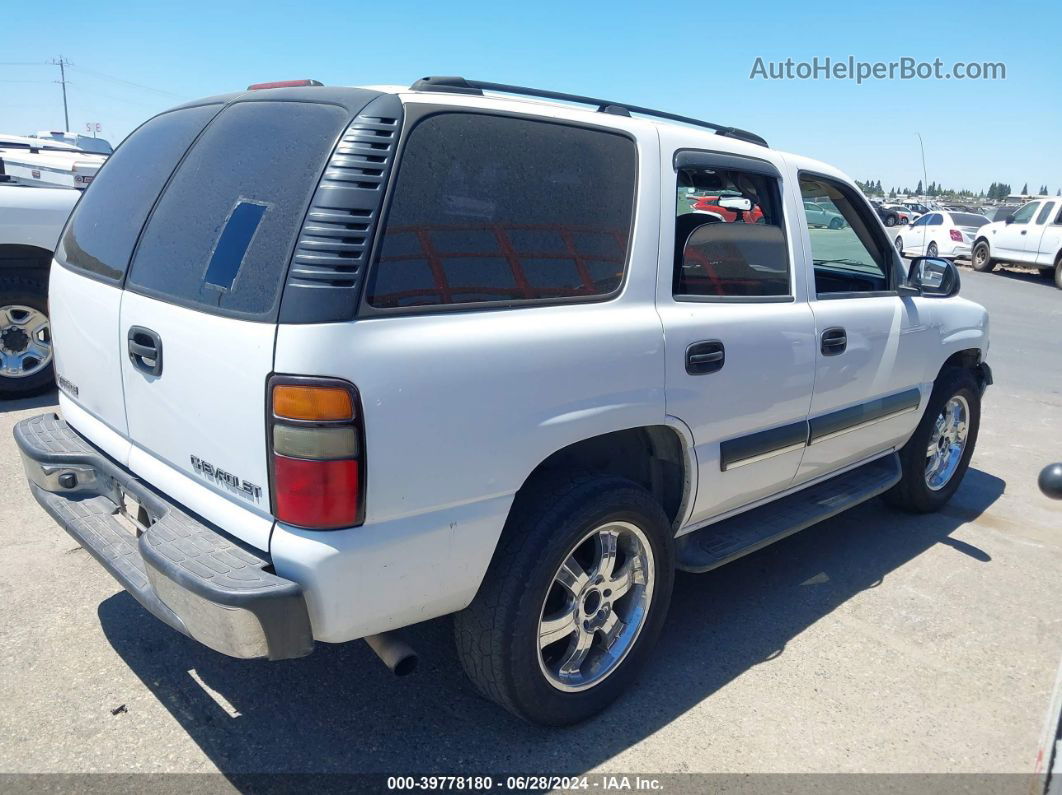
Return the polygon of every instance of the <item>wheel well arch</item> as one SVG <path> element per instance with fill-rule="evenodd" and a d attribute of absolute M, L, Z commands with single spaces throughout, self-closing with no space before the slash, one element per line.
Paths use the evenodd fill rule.
<path fill-rule="evenodd" d="M 991 383 L 991 374 L 983 360 L 981 348 L 967 348 L 953 353 L 946 359 L 937 374 L 937 380 L 947 369 L 967 369 L 972 371 L 982 390 Z"/>
<path fill-rule="evenodd" d="M 22 244 L 0 244 L 0 270 L 15 268 L 24 268 L 45 270 L 49 267 L 54 253 L 38 246 Z"/>
<path fill-rule="evenodd" d="M 673 526 L 677 528 L 684 517 L 692 494 L 691 445 L 676 429 L 668 425 L 652 425 L 613 431 L 576 441 L 552 453 L 534 468 L 521 486 L 518 495 L 543 474 L 559 471 L 584 471 L 621 476 L 641 485 L 658 501 Z"/>
<path fill-rule="evenodd" d="M 973 245 L 974 248 L 981 243 L 984 243 L 989 246 L 989 250 L 991 251 L 991 245 L 987 237 L 982 235 L 975 238 Z"/>

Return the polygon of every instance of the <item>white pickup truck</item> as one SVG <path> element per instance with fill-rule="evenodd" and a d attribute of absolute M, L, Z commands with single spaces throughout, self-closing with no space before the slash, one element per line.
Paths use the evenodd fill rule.
<path fill-rule="evenodd" d="M 960 275 L 949 261 L 919 257 L 907 270 L 875 212 L 848 177 L 824 163 L 776 151 L 751 132 L 609 101 L 455 78 L 426 78 L 407 88 L 268 87 L 186 104 L 149 120 L 117 150 L 74 212 L 54 259 L 50 293 L 61 411 L 23 420 L 14 429 L 33 495 L 153 616 L 219 652 L 242 658 L 293 659 L 323 644 L 363 639 L 398 673 L 414 660 L 392 630 L 452 613 L 459 657 L 481 692 L 526 720 L 557 726 L 585 719 L 630 688 L 662 630 L 676 569 L 703 573 L 880 494 L 910 512 L 938 510 L 959 487 L 977 440 L 982 392 L 991 381 L 986 310 L 958 296 Z M 691 191 L 719 197 L 716 215 L 675 211 Z M 811 201 L 845 222 L 811 229 L 804 204 Z"/>
<path fill-rule="evenodd" d="M 0 398 L 25 397 L 49 388 L 54 384 L 47 298 L 49 268 L 60 233 L 81 192 L 71 189 L 34 187 L 0 184 Z"/>
<path fill-rule="evenodd" d="M 1053 279 L 1056 287 L 1062 290 L 1062 199 L 1046 199 L 1027 202 L 1005 221 L 992 222 L 979 228 L 973 247 L 972 264 L 977 271 L 991 271 L 999 261 L 1037 267 L 1043 276 Z"/>

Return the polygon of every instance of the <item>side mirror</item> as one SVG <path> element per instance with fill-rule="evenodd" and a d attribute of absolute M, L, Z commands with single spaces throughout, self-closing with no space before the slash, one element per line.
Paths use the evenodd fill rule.
<path fill-rule="evenodd" d="M 940 258 L 921 257 L 913 259 L 908 277 L 908 286 L 917 289 L 921 295 L 929 297 L 951 297 L 958 294 L 960 287 L 960 278 L 958 270 L 952 261 Z"/>
<path fill-rule="evenodd" d="M 1012 224 L 1014 221 L 1014 217 L 1015 216 L 1011 215 L 1005 219 L 1004 224 L 1008 225 Z"/>
<path fill-rule="evenodd" d="M 722 208 L 738 211 L 750 211 L 752 208 L 752 202 L 749 198 L 741 197 L 721 197 L 718 202 L 718 206 Z"/>

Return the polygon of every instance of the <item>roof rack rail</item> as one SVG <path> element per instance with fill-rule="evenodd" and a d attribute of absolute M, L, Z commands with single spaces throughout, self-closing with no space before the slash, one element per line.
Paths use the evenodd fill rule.
<path fill-rule="evenodd" d="M 742 129 L 634 105 L 584 96 L 518 86 L 482 81 L 469 80 L 456 76 L 430 76 L 418 80 L 410 86 L 412 90 L 482 95 L 484 90 L 597 106 L 598 112 L 629 116 L 634 113 L 678 122 L 713 130 L 716 134 L 741 140 L 762 146 L 768 147 L 766 140 L 754 133 Z"/>

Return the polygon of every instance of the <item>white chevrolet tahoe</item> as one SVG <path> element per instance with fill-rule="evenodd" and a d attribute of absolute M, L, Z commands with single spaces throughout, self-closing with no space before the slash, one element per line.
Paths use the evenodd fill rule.
<path fill-rule="evenodd" d="M 416 660 L 392 630 L 452 613 L 458 654 L 480 692 L 527 720 L 558 726 L 588 717 L 620 695 L 651 656 L 668 608 L 675 570 L 706 572 L 879 494 L 909 511 L 935 511 L 959 488 L 977 440 L 982 392 L 989 382 L 987 312 L 961 297 L 954 264 L 924 257 L 906 270 L 874 211 L 850 180 L 831 166 L 773 150 L 752 133 L 617 103 L 455 78 L 425 78 L 409 88 L 269 87 L 190 103 L 150 119 L 117 149 L 72 215 L 55 256 L 50 291 L 61 412 L 24 420 L 14 430 L 32 491 L 41 505 L 155 617 L 220 652 L 242 658 L 292 659 L 324 644 L 364 638 L 399 673 Z M 681 201 L 691 190 L 718 197 L 718 215 L 693 214 Z M 837 228 L 808 228 L 806 200 L 845 219 Z"/>
<path fill-rule="evenodd" d="M 57 241 L 72 208 L 82 193 L 76 189 L 44 188 L 0 183 L 0 398 L 25 397 L 51 388 L 54 382 L 47 300 L 49 269 Z"/>
<path fill-rule="evenodd" d="M 1056 287 L 1062 290 L 1062 199 L 1046 199 L 1028 202 L 1006 220 L 989 223 L 979 228 L 973 248 L 972 265 L 978 271 L 991 271 L 999 261 L 1035 266 L 1044 277 L 1053 279 Z"/>

